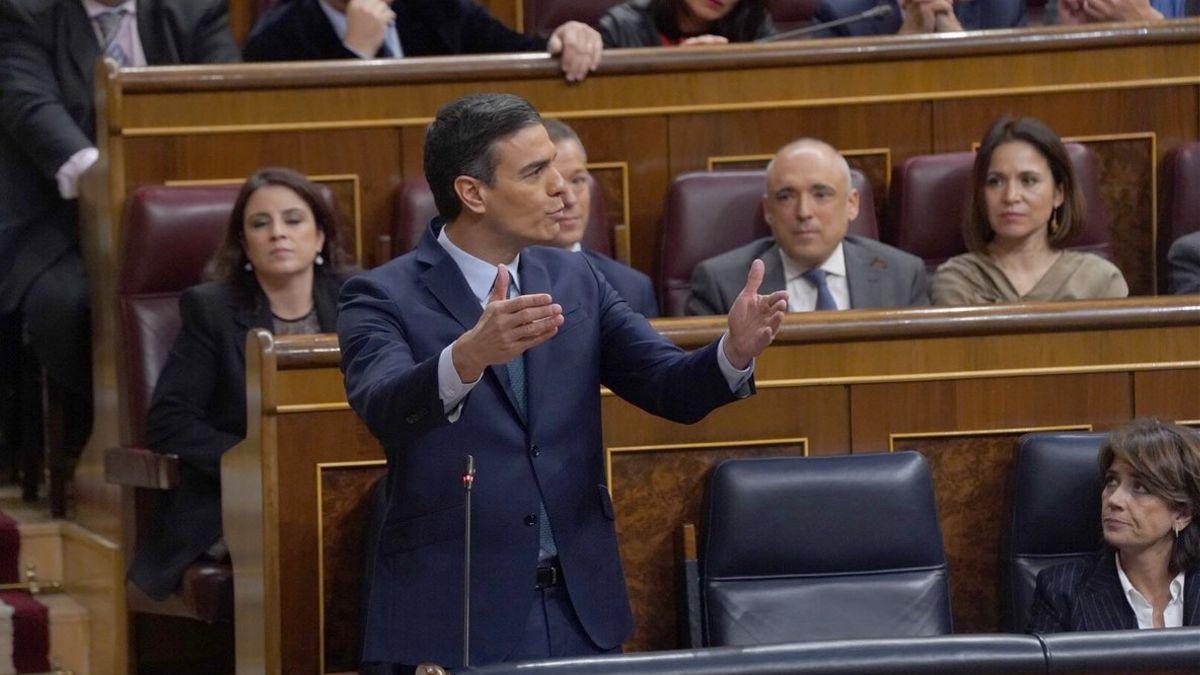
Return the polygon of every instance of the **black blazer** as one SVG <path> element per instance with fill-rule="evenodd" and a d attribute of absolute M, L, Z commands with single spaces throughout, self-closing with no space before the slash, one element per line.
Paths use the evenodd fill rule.
<path fill-rule="evenodd" d="M 513 31 L 489 14 L 487 10 L 471 0 L 396 0 L 391 3 L 404 56 L 427 56 L 472 53 L 495 53 L 545 50 L 547 41 L 523 36 Z M 242 53 L 247 61 L 333 60 L 358 57 L 343 45 L 317 0 L 291 0 L 276 5 L 259 19 L 247 39 Z"/>
<path fill-rule="evenodd" d="M 63 163 L 78 151 L 95 144 L 95 115 L 93 99 L 93 66 L 102 51 L 80 0 L 0 0 L 0 121 L 0 252 L 4 271 L 0 272 L 0 315 L 16 308 L 30 282 L 65 252 L 78 245 L 75 202 L 60 198 L 54 176 Z M 228 27 L 227 3 L 223 0 L 138 0 L 138 30 L 147 62 L 152 65 L 238 61 L 238 52 Z"/>
<path fill-rule="evenodd" d="M 1136 617 L 1124 595 L 1117 572 L 1114 551 L 1105 549 L 1090 560 L 1070 562 L 1048 568 L 1039 573 L 1027 631 L 1033 633 L 1051 633 L 1069 631 L 1097 631 L 1131 629 L 1138 629 Z M 1185 576 L 1183 618 L 1183 626 L 1200 626 L 1200 567 L 1187 572 Z"/>
<path fill-rule="evenodd" d="M 222 283 L 206 283 L 189 289 L 180 298 L 181 329 L 158 380 L 147 419 L 146 443 L 157 452 L 176 454 L 181 458 L 181 483 L 178 489 L 161 493 L 153 517 L 152 536 L 140 540 L 128 577 L 153 598 L 164 599 L 175 590 L 185 569 L 221 538 L 220 459 L 224 452 L 246 437 L 245 338 L 251 328 L 273 328 L 267 299 L 259 290 L 252 305 L 239 301 L 231 287 Z M 336 331 L 337 298 L 342 279 L 318 272 L 314 284 L 314 300 L 322 332 Z"/>

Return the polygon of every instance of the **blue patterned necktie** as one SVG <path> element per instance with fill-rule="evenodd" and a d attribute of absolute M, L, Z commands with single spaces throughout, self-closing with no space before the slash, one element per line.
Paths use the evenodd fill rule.
<path fill-rule="evenodd" d="M 513 397 L 522 416 L 528 420 L 525 360 L 525 355 L 521 354 L 506 364 Z M 538 527 L 539 531 L 539 543 L 541 548 L 547 555 L 542 557 L 552 557 L 557 555 L 557 549 L 554 539 L 548 515 L 543 500 L 539 499 Z M 515 284 L 509 286 L 509 297 L 515 296 L 516 292 Z"/>
<path fill-rule="evenodd" d="M 113 9 L 98 14 L 94 18 L 101 32 L 105 56 L 114 60 L 122 67 L 129 66 L 129 57 L 116 41 L 122 21 L 128 13 L 125 9 Z"/>
<path fill-rule="evenodd" d="M 813 268 L 800 275 L 817 289 L 817 299 L 815 309 L 819 311 L 830 310 L 838 310 L 837 305 L 827 284 L 827 272 L 819 268 Z"/>

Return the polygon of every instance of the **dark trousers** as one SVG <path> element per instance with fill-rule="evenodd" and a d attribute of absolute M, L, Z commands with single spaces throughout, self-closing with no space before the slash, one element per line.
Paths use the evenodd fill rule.
<path fill-rule="evenodd" d="M 591 640 L 579 620 L 571 603 L 565 587 L 556 586 L 537 591 L 537 595 L 527 618 L 524 632 L 519 642 L 504 660 L 509 661 L 519 661 L 560 657 L 594 655 L 610 653 L 620 653 L 620 647 L 610 650 L 599 649 Z M 363 663 L 360 672 L 366 675 L 412 675 L 415 669 L 414 665 Z"/>

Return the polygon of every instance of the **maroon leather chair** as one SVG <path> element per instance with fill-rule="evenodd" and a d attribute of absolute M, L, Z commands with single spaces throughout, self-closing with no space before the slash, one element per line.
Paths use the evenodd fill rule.
<path fill-rule="evenodd" d="M 221 244 L 240 185 L 207 187 L 140 187 L 125 204 L 122 262 L 118 282 L 120 382 L 132 447 L 111 449 L 105 457 L 106 479 L 133 491 L 132 498 L 125 500 L 125 556 L 131 561 L 139 536 L 148 536 L 155 489 L 175 489 L 179 483 L 178 458 L 145 449 L 145 419 L 158 377 L 181 326 L 177 299 L 187 288 L 202 282 L 205 266 Z M 233 621 L 232 567 L 228 564 L 199 560 L 186 571 L 176 596 L 164 601 L 152 600 L 132 584 L 126 585 L 130 612 L 188 617 L 210 623 Z M 323 197 L 336 209 L 332 192 L 319 185 Z"/>
<path fill-rule="evenodd" d="M 763 215 L 762 202 L 766 181 L 765 171 L 744 171 L 688 172 L 675 177 L 668 189 L 662 219 L 659 275 L 660 303 L 664 316 L 683 316 L 686 302 L 691 292 L 692 271 L 700 262 L 771 234 Z M 849 224 L 849 233 L 878 240 L 873 193 L 864 175 L 857 170 L 852 170 L 852 184 L 860 193 L 859 215 Z"/>
<path fill-rule="evenodd" d="M 432 194 L 424 177 L 400 181 L 393 193 L 393 217 L 390 241 L 382 241 L 377 255 L 379 264 L 416 248 L 431 219 L 438 215 Z M 589 226 L 581 243 L 583 247 L 610 257 L 614 257 L 613 227 L 608 223 L 603 193 L 594 177 L 589 176 L 591 192 Z"/>
<path fill-rule="evenodd" d="M 561 24 L 571 19 L 595 26 L 600 18 L 613 6 L 620 4 L 625 0 L 523 0 L 524 30 L 526 34 L 546 38 Z M 819 0 L 767 0 L 768 9 L 778 30 L 782 31 L 802 26 L 809 21 L 819 5 Z"/>
<path fill-rule="evenodd" d="M 1169 269 L 1167 254 L 1171 244 L 1180 237 L 1200 230 L 1200 141 L 1182 145 L 1168 154 L 1165 159 L 1162 185 L 1164 194 L 1161 201 L 1160 230 L 1157 240 L 1158 252 L 1159 293 L 1167 293 Z"/>
<path fill-rule="evenodd" d="M 885 242 L 922 258 L 931 272 L 946 259 L 967 251 L 960 232 L 970 188 L 970 178 L 975 152 L 915 156 L 903 161 L 893 172 L 888 220 L 882 236 Z M 1067 248 L 1095 253 L 1111 260 L 1108 214 L 1099 193 L 1098 167 L 1094 156 L 1084 145 L 1069 143 L 1065 145 L 1087 205 L 1087 216 L 1083 228 L 1072 235 Z"/>

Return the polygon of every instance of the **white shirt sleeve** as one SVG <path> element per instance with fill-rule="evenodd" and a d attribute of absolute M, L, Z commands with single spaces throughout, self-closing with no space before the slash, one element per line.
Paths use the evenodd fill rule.
<path fill-rule="evenodd" d="M 724 349 L 724 345 L 728 335 L 727 331 L 720 339 L 717 349 L 717 358 L 719 367 L 733 393 L 739 398 L 747 398 L 750 394 L 748 383 L 754 372 L 755 359 L 751 360 L 746 369 L 742 370 L 736 369 L 728 359 Z"/>
<path fill-rule="evenodd" d="M 63 199 L 75 199 L 78 195 L 78 182 L 83 173 L 93 165 L 98 159 L 98 150 L 94 147 L 88 147 L 80 150 L 73 154 L 56 172 L 56 181 L 59 192 Z"/>
<path fill-rule="evenodd" d="M 483 376 L 470 383 L 463 383 L 454 366 L 452 356 L 453 342 L 440 353 L 438 365 L 438 387 L 440 399 L 443 403 L 443 409 L 449 422 L 456 422 L 462 411 L 462 404 L 466 397 Z"/>

